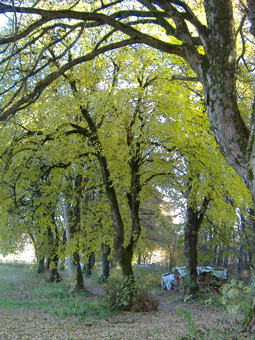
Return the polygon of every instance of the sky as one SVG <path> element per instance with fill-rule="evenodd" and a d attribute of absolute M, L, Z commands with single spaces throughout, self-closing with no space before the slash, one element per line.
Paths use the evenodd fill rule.
<path fill-rule="evenodd" d="M 22 252 L 18 255 L 9 255 L 5 257 L 4 256 L 0 254 L 0 262 L 3 261 L 21 261 L 28 262 L 30 263 L 34 261 L 32 260 L 35 260 L 34 250 L 32 245 L 33 244 L 29 243 L 24 247 L 24 251 Z"/>

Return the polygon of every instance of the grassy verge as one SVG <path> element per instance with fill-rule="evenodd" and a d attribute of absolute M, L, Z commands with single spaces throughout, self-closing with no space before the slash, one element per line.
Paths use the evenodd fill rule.
<path fill-rule="evenodd" d="M 98 298 L 88 296 L 85 292 L 72 292 L 67 282 L 63 282 L 56 284 L 47 282 L 46 276 L 36 274 L 32 265 L 0 264 L 0 310 L 10 310 L 18 308 L 40 309 L 42 311 L 54 315 L 63 317 L 66 316 L 86 316 L 103 317 L 108 314 L 108 310 L 102 306 Z"/>

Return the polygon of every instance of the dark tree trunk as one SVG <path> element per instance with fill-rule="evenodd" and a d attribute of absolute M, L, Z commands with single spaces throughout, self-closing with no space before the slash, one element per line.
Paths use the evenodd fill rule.
<path fill-rule="evenodd" d="M 102 244 L 101 246 L 103 253 L 102 258 L 102 262 L 101 273 L 100 277 L 103 282 L 105 282 L 105 281 L 109 276 L 110 262 L 108 256 L 109 256 L 111 252 L 111 247 L 106 244 Z"/>
<path fill-rule="evenodd" d="M 198 211 L 194 206 L 194 201 L 190 205 L 188 201 L 187 212 L 187 220 L 185 228 L 184 249 L 185 258 L 186 266 L 186 273 L 185 294 L 193 298 L 197 298 L 198 289 L 199 289 L 197 281 L 197 253 L 198 233 L 205 215 L 205 213 L 208 207 L 209 201 L 207 198 L 204 198 L 202 208 Z"/>
<path fill-rule="evenodd" d="M 134 250 L 140 235 L 141 230 L 139 214 L 139 209 L 140 203 L 138 197 L 141 190 L 140 181 L 140 176 L 138 175 L 140 158 L 136 154 L 132 155 L 130 162 L 131 178 L 130 188 L 131 192 L 127 195 L 129 204 L 132 222 L 132 229 L 130 238 L 127 246 L 124 247 L 125 229 L 122 217 L 119 208 L 119 204 L 114 186 L 112 182 L 106 158 L 99 151 L 97 156 L 99 161 L 106 191 L 109 201 L 111 209 L 111 214 L 114 231 L 114 248 L 117 259 L 120 265 L 123 277 L 131 277 L 134 281 L 134 276 L 132 266 L 132 261 Z M 90 126 L 91 131 L 93 134 L 92 142 L 100 146 L 100 143 L 96 136 L 96 128 L 86 110 L 82 109 L 82 111 L 85 117 Z"/>
<path fill-rule="evenodd" d="M 89 258 L 90 268 L 93 269 L 94 269 L 95 263 L 95 254 L 96 253 L 92 252 Z"/>
<path fill-rule="evenodd" d="M 91 253 L 89 256 L 88 260 L 84 265 L 84 270 L 86 278 L 90 277 L 91 275 L 91 271 L 94 267 L 95 261 L 95 257 L 94 253 Z"/>
<path fill-rule="evenodd" d="M 38 251 L 37 266 L 37 273 L 39 274 L 43 274 L 45 271 L 45 257 L 43 257 L 41 258 L 39 254 L 39 249 Z"/>
<path fill-rule="evenodd" d="M 58 265 L 59 257 L 60 256 L 56 255 L 52 258 L 50 272 L 50 276 L 49 280 L 50 282 L 54 282 L 58 283 L 62 281 L 62 279 L 58 271 Z"/>
<path fill-rule="evenodd" d="M 46 258 L 45 270 L 48 271 L 50 270 L 51 260 L 51 259 L 48 255 Z"/>
<path fill-rule="evenodd" d="M 56 282 L 58 283 L 62 281 L 62 279 L 59 274 L 58 270 L 58 266 L 59 256 L 57 252 L 59 243 L 57 227 L 55 224 L 54 218 L 54 214 L 53 213 L 52 217 L 55 227 L 55 238 L 51 228 L 47 228 L 49 249 L 48 251 L 49 255 L 48 254 L 50 273 L 50 279 L 49 277 L 50 282 Z"/>
<path fill-rule="evenodd" d="M 64 208 L 66 233 L 67 245 L 71 243 L 73 238 L 76 234 L 80 232 L 80 218 L 81 210 L 80 212 L 81 194 L 81 185 L 82 179 L 81 175 L 77 175 L 75 179 L 75 191 L 72 203 L 72 207 L 67 198 Z M 84 283 L 82 271 L 80 265 L 79 247 L 78 247 L 70 252 L 72 253 L 68 255 L 68 265 L 69 275 L 71 279 L 71 287 L 77 290 L 81 290 L 85 288 Z"/>
<path fill-rule="evenodd" d="M 118 261 L 120 265 L 123 277 L 132 277 L 134 281 L 134 276 L 132 266 L 132 260 L 135 246 L 138 240 L 140 233 L 140 222 L 134 224 L 134 214 L 132 217 L 132 233 L 128 245 L 124 248 L 124 240 L 125 230 L 123 221 L 120 212 L 115 190 L 113 185 L 110 179 L 110 175 L 105 158 L 101 156 L 99 158 L 102 172 L 105 184 L 106 192 L 109 199 L 114 230 L 114 248 L 116 255 Z"/>
<path fill-rule="evenodd" d="M 197 273 L 197 245 L 198 239 L 199 225 L 197 225 L 197 219 L 196 214 L 191 207 L 188 207 L 188 214 L 187 223 L 185 228 L 184 251 L 185 256 L 186 272 L 185 294 L 191 296 L 195 298 L 198 292 Z"/>

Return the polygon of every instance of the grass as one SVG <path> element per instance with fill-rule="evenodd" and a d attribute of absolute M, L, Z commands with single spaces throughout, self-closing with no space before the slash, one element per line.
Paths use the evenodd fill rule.
<path fill-rule="evenodd" d="M 100 339 L 99 334 L 108 334 L 104 339 L 137 339 L 137 333 L 140 339 L 162 339 L 163 334 L 176 334 L 172 337 L 169 335 L 169 339 L 190 339 L 195 335 L 198 339 L 232 339 L 230 334 L 235 334 L 237 339 L 242 339 L 240 331 L 234 323 L 230 325 L 226 320 L 227 316 L 222 317 L 226 309 L 221 300 L 221 296 L 216 294 L 201 294 L 200 298 L 195 302 L 191 300 L 187 303 L 183 302 L 182 294 L 174 292 L 165 293 L 159 298 L 173 307 L 181 306 L 180 313 L 165 313 L 162 319 L 162 312 L 156 313 L 142 313 L 138 314 L 128 313 L 120 313 L 113 315 L 107 307 L 103 305 L 100 297 L 81 292 L 77 293 L 70 289 L 67 281 L 56 284 L 47 282 L 46 276 L 36 274 L 35 267 L 25 264 L 6 264 L 0 262 L 0 313 L 3 317 L 0 329 L 0 339 L 7 339 L 13 338 L 26 339 Z M 159 286 L 162 271 L 148 268 L 140 268 L 134 267 L 136 279 L 142 285 L 147 286 L 148 290 L 159 296 L 161 291 Z M 91 283 L 92 287 L 103 287 L 97 282 L 101 271 L 95 269 L 91 278 L 86 283 Z M 29 330 L 33 323 L 34 331 L 37 332 L 40 321 L 36 319 L 51 320 L 41 324 L 41 335 L 29 335 Z M 120 277 L 120 271 L 116 267 L 111 273 L 111 277 Z M 56 326 L 59 335 L 54 337 L 51 324 Z M 249 293 L 242 297 L 242 299 L 250 299 Z M 11 337 L 4 335 L 11 331 Z M 3 330 L 8 324 L 8 328 L 3 334 Z M 76 335 L 82 331 L 85 335 Z M 184 337 L 177 335 L 181 331 Z M 234 302 L 239 302 L 239 295 Z M 63 329 L 59 328 L 60 322 Z"/>
<path fill-rule="evenodd" d="M 62 316 L 92 316 L 103 317 L 108 315 L 108 310 L 102 308 L 99 300 L 86 296 L 85 292 L 74 293 L 69 288 L 68 283 L 64 282 L 56 284 L 47 282 L 46 277 L 35 273 L 35 269 L 33 266 L 29 265 L 18 266 L 10 264 L 0 264 L 0 310 L 19 308 L 39 309 L 52 315 Z"/>

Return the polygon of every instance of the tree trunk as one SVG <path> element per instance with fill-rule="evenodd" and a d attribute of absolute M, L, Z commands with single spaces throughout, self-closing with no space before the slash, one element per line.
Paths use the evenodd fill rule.
<path fill-rule="evenodd" d="M 99 157 L 103 177 L 105 184 L 106 192 L 108 196 L 111 209 L 111 214 L 113 223 L 114 231 L 114 248 L 116 255 L 118 261 L 120 265 L 123 277 L 130 277 L 130 276 L 134 277 L 132 266 L 132 262 L 134 247 L 138 239 L 138 232 L 136 239 L 132 234 L 128 246 L 124 248 L 124 237 L 125 233 L 124 224 L 120 213 L 119 208 L 118 202 L 115 190 L 110 178 L 110 174 L 107 165 L 106 159 L 100 155 Z"/>
<path fill-rule="evenodd" d="M 100 277 L 103 282 L 109 277 L 109 270 L 110 266 L 109 265 L 110 261 L 109 261 L 108 257 L 110 254 L 111 250 L 110 246 L 106 245 L 107 244 L 102 244 L 101 247 L 103 251 L 102 260 L 101 274 Z"/>
<path fill-rule="evenodd" d="M 73 210 L 73 212 L 71 208 L 71 204 L 67 199 L 64 206 L 64 216 L 66 232 L 67 246 L 72 244 L 72 240 L 74 236 L 79 230 L 79 224 L 80 220 L 79 212 L 80 206 L 77 201 Z M 78 251 L 78 248 L 74 251 L 71 250 L 71 254 L 68 255 L 68 266 L 69 274 L 71 281 L 71 285 L 73 289 L 79 290 L 84 289 L 84 282 L 82 273 L 80 265 L 80 259 Z M 75 199 L 81 199 L 77 194 Z"/>
<path fill-rule="evenodd" d="M 198 289 L 199 289 L 197 281 L 197 253 L 198 233 L 202 223 L 206 211 L 208 207 L 209 201 L 207 198 L 204 198 L 202 208 L 198 211 L 194 206 L 194 201 L 190 205 L 188 200 L 187 213 L 187 220 L 185 228 L 184 249 L 185 258 L 186 266 L 186 273 L 185 294 L 193 298 L 197 298 Z"/>
<path fill-rule="evenodd" d="M 138 250 L 137 263 L 139 266 L 141 263 L 141 252 L 142 251 Z"/>
<path fill-rule="evenodd" d="M 218 256 L 216 266 L 218 267 L 222 267 L 223 263 L 223 251 L 224 251 L 221 245 L 219 245 L 218 248 Z"/>
<path fill-rule="evenodd" d="M 251 229 L 251 233 L 249 241 L 248 239 L 247 242 L 249 247 L 248 252 L 248 254 L 250 265 L 254 267 L 255 266 L 254 262 L 254 258 L 255 240 L 255 222 L 254 213 L 255 209 L 250 209 L 249 212 L 249 222 L 248 222 Z"/>
<path fill-rule="evenodd" d="M 47 271 L 50 270 L 51 259 L 48 255 L 46 258 L 45 270 Z"/>
<path fill-rule="evenodd" d="M 56 226 L 54 221 L 53 221 L 55 226 L 55 239 L 51 228 L 49 226 L 47 229 L 48 234 L 48 238 L 49 250 L 48 249 L 49 257 L 48 255 L 50 270 L 50 279 L 49 277 L 50 282 L 56 282 L 58 283 L 62 281 L 62 279 L 59 274 L 58 270 L 58 266 L 59 256 L 57 252 L 58 250 L 58 244 L 59 242 L 57 232 L 57 226 Z M 54 220 L 54 215 L 52 215 L 53 220 Z"/>
<path fill-rule="evenodd" d="M 228 162 L 236 171 L 246 184 L 250 192 L 255 204 L 255 160 L 254 156 L 255 146 L 255 130 L 253 127 L 250 132 L 240 113 L 237 102 L 236 81 L 236 45 L 235 26 L 233 16 L 232 0 L 204 0 L 206 13 L 208 30 L 208 36 L 204 44 L 206 56 L 205 60 L 193 67 L 202 82 L 205 94 L 208 115 L 213 133 L 222 153 Z M 254 111 L 251 124 L 254 124 Z"/>
<path fill-rule="evenodd" d="M 188 216 L 187 223 L 185 229 L 185 233 L 184 246 L 185 248 L 184 253 L 185 255 L 186 273 L 185 294 L 190 296 L 194 298 L 196 297 L 198 292 L 197 273 L 197 250 L 198 234 L 199 228 L 196 223 L 196 218 L 193 218 L 193 221 L 191 215 L 195 215 L 192 217 L 195 217 L 196 213 L 191 211 L 193 209 L 189 207 L 188 210 Z"/>
<path fill-rule="evenodd" d="M 80 110 L 83 117 L 89 126 L 90 132 L 89 138 L 92 145 L 94 145 L 97 151 L 96 155 L 100 165 L 105 190 L 109 201 L 111 212 L 112 223 L 114 231 L 114 249 L 121 268 L 123 277 L 128 278 L 132 277 L 132 281 L 134 281 L 134 276 L 132 266 L 133 253 L 141 232 L 139 213 L 139 209 L 140 205 L 139 196 L 141 190 L 140 177 L 139 173 L 141 162 L 140 145 L 134 141 L 134 137 L 132 129 L 134 124 L 131 123 L 127 132 L 127 142 L 130 148 L 130 157 L 129 164 L 131 175 L 130 190 L 127 195 L 128 202 L 130 210 L 132 223 L 131 228 L 132 228 L 130 238 L 125 247 L 125 226 L 121 214 L 118 200 L 114 185 L 112 181 L 106 157 L 104 155 L 103 148 L 98 136 L 96 124 L 94 122 L 86 108 L 81 105 Z M 136 115 L 139 115 L 139 109 L 140 101 L 138 100 Z M 76 94 L 77 89 L 73 86 L 73 90 Z M 130 146 L 135 144 L 134 150 Z"/>
<path fill-rule="evenodd" d="M 80 265 L 80 258 L 78 253 L 74 251 L 72 255 L 68 255 L 68 269 L 69 275 L 71 282 L 71 287 L 76 290 L 82 290 L 86 287 L 84 287 L 84 283 L 82 271 Z"/>
<path fill-rule="evenodd" d="M 91 275 L 91 271 L 94 267 L 95 261 L 95 257 L 94 253 L 91 253 L 89 256 L 88 260 L 84 265 L 84 269 L 86 278 L 90 277 Z"/>
<path fill-rule="evenodd" d="M 224 268 L 228 268 L 229 262 L 229 256 L 227 255 L 226 257 L 226 254 L 223 258 L 223 266 Z M 229 252 L 229 248 L 228 245 L 225 249 L 225 252 L 228 253 Z"/>
<path fill-rule="evenodd" d="M 44 273 L 45 271 L 45 259 L 44 255 L 43 257 L 40 257 L 40 253 L 38 249 L 37 252 L 38 252 L 37 257 L 37 273 L 40 274 Z"/>
<path fill-rule="evenodd" d="M 58 271 L 58 263 L 59 257 L 56 253 L 55 257 L 52 258 L 50 272 L 50 276 L 49 280 L 50 282 L 54 282 L 58 283 L 62 281 L 62 279 Z"/>

